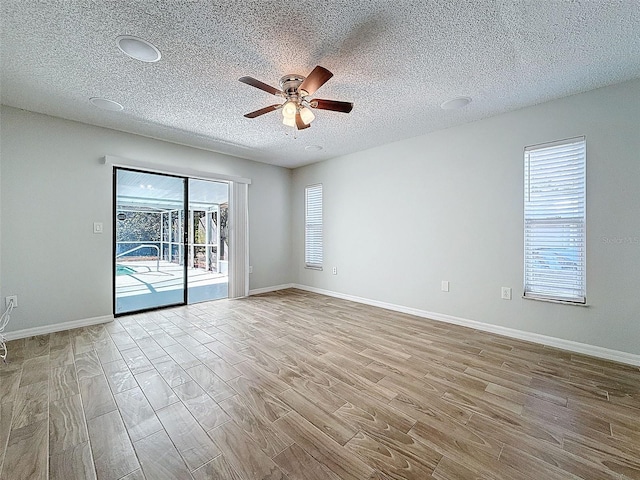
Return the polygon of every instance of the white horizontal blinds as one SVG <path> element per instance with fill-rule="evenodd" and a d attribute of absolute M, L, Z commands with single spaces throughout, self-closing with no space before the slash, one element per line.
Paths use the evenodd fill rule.
<path fill-rule="evenodd" d="M 306 267 L 315 268 L 321 268 L 323 260 L 323 214 L 322 205 L 323 201 L 322 184 L 305 187 L 305 263 Z"/>
<path fill-rule="evenodd" d="M 573 139 L 525 148 L 525 189 L 524 212 L 525 262 L 524 296 L 577 303 L 586 303 L 586 229 L 586 144 L 584 136 Z"/>

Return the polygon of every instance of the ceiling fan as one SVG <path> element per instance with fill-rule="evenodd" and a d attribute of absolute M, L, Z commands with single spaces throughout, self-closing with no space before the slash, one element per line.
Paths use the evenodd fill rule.
<path fill-rule="evenodd" d="M 296 74 L 289 74 L 282 77 L 279 83 L 280 89 L 275 88 L 256 79 L 248 76 L 241 77 L 239 81 L 275 95 L 286 99 L 285 103 L 273 105 L 245 114 L 245 118 L 253 118 L 277 110 L 282 109 L 284 125 L 295 127 L 299 130 L 308 128 L 315 117 L 311 109 L 317 109 L 328 110 L 345 113 L 350 113 L 354 103 L 322 99 L 313 99 L 309 98 L 334 75 L 324 67 L 316 66 L 310 74 L 306 77 Z"/>

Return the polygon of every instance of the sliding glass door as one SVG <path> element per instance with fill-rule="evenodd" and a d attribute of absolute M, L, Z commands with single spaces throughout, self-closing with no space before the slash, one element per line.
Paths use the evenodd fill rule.
<path fill-rule="evenodd" d="M 114 169 L 114 311 L 115 315 L 228 297 L 228 270 L 229 252 L 228 229 L 229 185 L 225 182 L 217 182 L 118 168 Z"/>
<path fill-rule="evenodd" d="M 194 303 L 228 297 L 228 261 L 229 257 L 228 234 L 228 221 L 229 187 L 227 183 L 193 179 L 189 179 L 189 220 L 188 253 L 189 264 L 188 275 L 188 303 Z"/>
<path fill-rule="evenodd" d="M 185 303 L 185 266 L 182 260 L 184 253 L 184 206 L 187 186 L 184 178 L 117 168 L 115 172 L 115 231 L 114 260 L 115 295 L 114 313 L 118 314 L 146 310 Z"/>

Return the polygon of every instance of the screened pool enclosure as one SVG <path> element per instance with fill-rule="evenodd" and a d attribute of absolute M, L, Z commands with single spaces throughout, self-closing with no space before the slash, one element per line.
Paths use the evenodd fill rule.
<path fill-rule="evenodd" d="M 189 303 L 226 298 L 228 294 L 228 268 L 229 250 L 228 241 L 229 187 L 227 183 L 195 179 L 116 168 L 114 172 L 115 180 L 114 239 L 114 312 L 118 314 Z"/>

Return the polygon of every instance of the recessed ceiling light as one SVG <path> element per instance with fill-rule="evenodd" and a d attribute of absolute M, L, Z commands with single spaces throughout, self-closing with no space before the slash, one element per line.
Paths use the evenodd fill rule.
<path fill-rule="evenodd" d="M 161 57 L 161 53 L 154 45 L 138 37 L 127 35 L 123 35 L 116 38 L 117 45 L 120 50 L 127 55 L 135 59 L 145 62 L 150 62 L 148 63 L 157 62 Z"/>
<path fill-rule="evenodd" d="M 310 151 L 319 151 L 323 149 L 323 147 L 319 145 L 307 145 L 309 146 L 305 146 L 305 150 Z"/>
<path fill-rule="evenodd" d="M 93 97 L 89 99 L 91 104 L 102 109 L 112 111 L 121 111 L 125 108 L 117 102 L 105 98 L 97 97 Z"/>
<path fill-rule="evenodd" d="M 459 97 L 446 101 L 439 106 L 445 110 L 458 109 L 464 107 L 469 104 L 473 100 L 469 97 Z"/>

